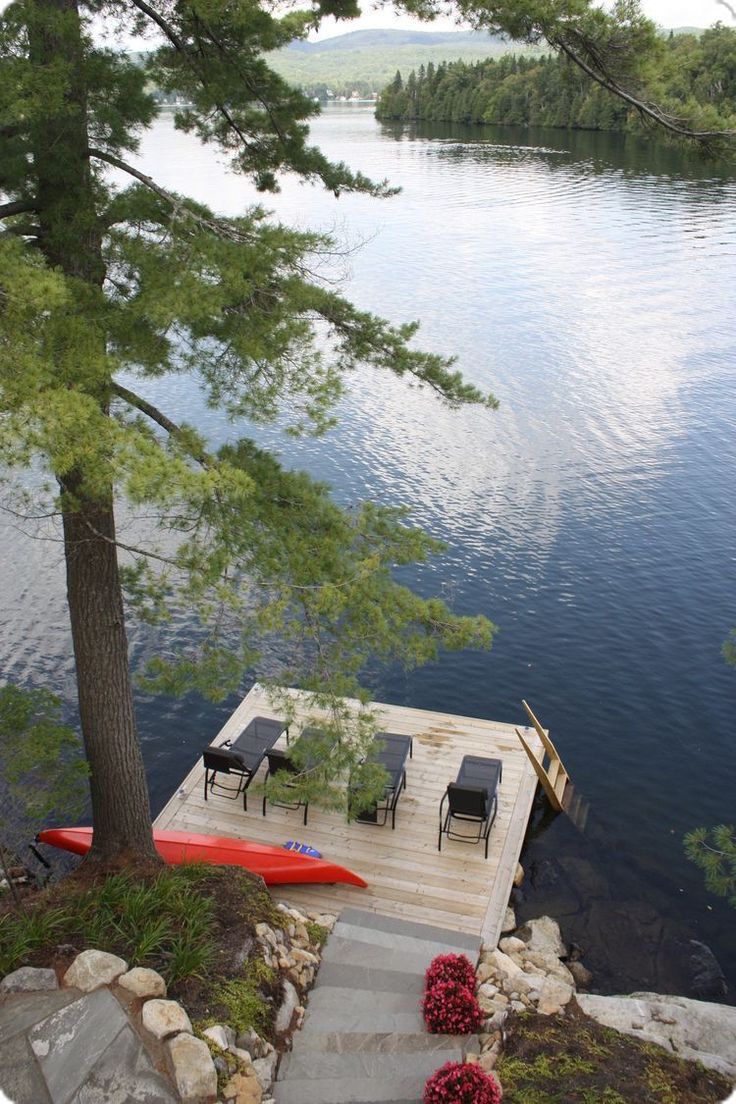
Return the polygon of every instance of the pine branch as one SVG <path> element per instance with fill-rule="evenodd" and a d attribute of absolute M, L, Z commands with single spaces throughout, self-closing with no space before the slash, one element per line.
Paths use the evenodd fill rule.
<path fill-rule="evenodd" d="M 33 200 L 16 200 L 4 204 L 0 204 L 0 220 L 20 214 L 38 211 L 38 206 Z"/>
<path fill-rule="evenodd" d="M 140 411 L 164 429 L 168 434 L 187 446 L 190 444 L 183 430 L 154 405 L 113 380 L 112 385 L 112 392 L 126 402 Z M 193 452 L 187 447 L 188 453 L 203 467 L 207 469 L 213 467 L 215 462 L 211 455 L 203 451 Z"/>

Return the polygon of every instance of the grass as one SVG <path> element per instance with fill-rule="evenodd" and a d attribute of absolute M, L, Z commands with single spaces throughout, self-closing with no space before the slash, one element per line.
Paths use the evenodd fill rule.
<path fill-rule="evenodd" d="M 71 948 L 66 957 L 91 946 L 118 954 L 132 965 L 148 966 L 161 972 L 170 989 L 183 991 L 195 1005 L 204 1001 L 204 981 L 210 986 L 233 975 L 257 922 L 278 923 L 281 917 L 262 883 L 241 870 L 197 864 L 163 868 L 155 873 L 121 872 L 91 882 L 72 877 L 23 901 L 23 911 L 0 913 L 0 977 L 23 964 L 64 964 L 64 944 Z"/>
<path fill-rule="evenodd" d="M 730 1085 L 726 1079 L 696 1063 L 683 1061 L 661 1048 L 600 1026 L 579 1012 L 562 1017 L 522 1016 L 513 1021 L 504 1053 L 498 1062 L 498 1075 L 504 1090 L 504 1104 L 660 1104 L 717 1104 L 728 1096 Z"/>
<path fill-rule="evenodd" d="M 213 994 L 213 1001 L 224 1008 L 226 1021 L 239 1033 L 252 1029 L 262 1036 L 269 1033 L 272 1025 L 274 1007 L 273 992 L 278 976 L 276 971 L 261 959 L 251 958 L 245 965 L 243 973 L 240 977 L 230 979 L 215 987 Z M 217 1018 L 210 1018 L 211 1023 L 217 1022 Z"/>

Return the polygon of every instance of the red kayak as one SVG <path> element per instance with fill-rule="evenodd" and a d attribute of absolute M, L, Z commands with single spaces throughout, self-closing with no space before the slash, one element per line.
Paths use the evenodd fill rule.
<path fill-rule="evenodd" d="M 302 883 L 345 883 L 364 888 L 368 885 L 362 878 L 346 868 L 326 860 L 251 841 L 183 832 L 154 830 L 154 840 L 157 850 L 167 864 L 198 862 L 240 866 L 262 877 L 267 884 Z M 89 851 L 92 841 L 92 827 L 42 830 L 37 837 L 37 841 L 81 855 Z"/>

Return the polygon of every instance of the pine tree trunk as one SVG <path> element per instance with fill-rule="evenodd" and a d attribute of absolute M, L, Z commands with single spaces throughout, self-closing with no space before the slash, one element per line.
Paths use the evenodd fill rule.
<path fill-rule="evenodd" d="M 112 481 L 106 487 L 96 471 L 91 482 L 82 470 L 56 472 L 61 489 L 69 608 L 75 658 L 81 726 L 91 773 L 90 782 L 94 823 L 94 841 L 89 861 L 109 864 L 125 859 L 158 861 L 152 838 L 150 807 L 142 758 L 136 731 L 123 605 L 116 551 Z M 60 58 L 69 63 L 74 80 L 61 118 L 48 117 L 36 126 L 34 133 L 34 162 L 41 229 L 40 248 L 49 264 L 99 290 L 105 275 L 100 226 L 89 162 L 86 75 L 77 0 L 35 0 L 35 17 L 29 25 L 30 53 L 40 66 L 57 64 Z M 108 415 L 110 380 L 98 378 L 93 393 L 82 364 L 76 380 L 66 360 L 64 366 L 69 388 L 82 387 Z"/>

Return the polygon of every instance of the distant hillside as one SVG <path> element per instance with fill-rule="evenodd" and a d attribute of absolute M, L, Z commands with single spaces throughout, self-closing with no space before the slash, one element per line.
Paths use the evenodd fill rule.
<path fill-rule="evenodd" d="M 355 89 L 364 95 L 380 91 L 394 76 L 397 70 L 407 73 L 423 64 L 453 60 L 474 61 L 489 57 L 497 57 L 509 52 L 530 53 L 529 48 L 486 34 L 469 31 L 447 32 L 378 29 L 357 31 L 316 42 L 297 42 L 269 56 L 270 63 L 284 78 L 314 95 L 324 96 L 327 89 L 338 95 L 349 94 Z"/>

